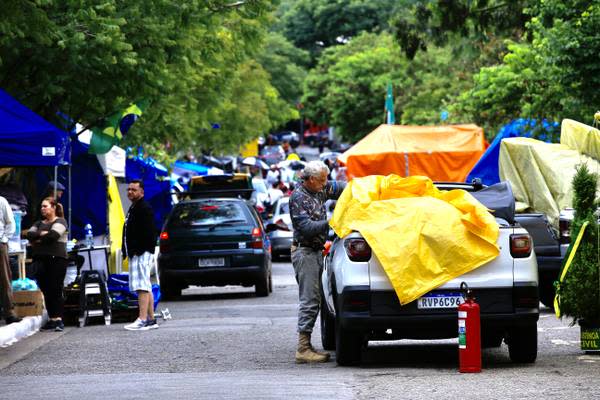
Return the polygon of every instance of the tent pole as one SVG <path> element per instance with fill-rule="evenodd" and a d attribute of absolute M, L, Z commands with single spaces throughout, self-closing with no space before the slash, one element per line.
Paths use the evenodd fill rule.
<path fill-rule="evenodd" d="M 58 167 L 56 164 L 54 167 L 54 181 L 53 196 L 55 200 L 57 197 L 57 192 L 58 174 Z"/>
<path fill-rule="evenodd" d="M 68 169 L 68 202 L 69 206 L 68 211 L 68 239 L 71 240 L 72 238 L 71 224 L 72 216 L 72 197 L 71 193 L 72 191 L 72 187 L 71 164 L 69 164 Z"/>

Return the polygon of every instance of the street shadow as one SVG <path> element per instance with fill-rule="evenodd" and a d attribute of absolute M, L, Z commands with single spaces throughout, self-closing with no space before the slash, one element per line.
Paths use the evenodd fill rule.
<path fill-rule="evenodd" d="M 168 302 L 185 302 L 200 301 L 223 300 L 231 300 L 251 298 L 257 298 L 253 287 L 247 288 L 239 286 L 240 291 L 233 291 L 225 289 L 223 292 L 218 292 L 219 288 L 211 289 L 210 293 L 195 292 L 189 293 L 184 293 L 181 295 L 168 300 Z M 213 289 L 217 292 L 212 292 Z"/>
<path fill-rule="evenodd" d="M 446 341 L 411 341 L 407 342 L 403 341 L 385 342 L 371 342 L 365 350 L 363 348 L 360 368 L 418 368 L 429 369 L 434 368 L 442 370 L 457 371 L 459 363 L 457 344 Z M 510 361 L 507 348 L 504 344 L 501 348 L 482 349 L 482 369 L 503 369 L 516 367 L 520 364 L 514 364 Z"/>

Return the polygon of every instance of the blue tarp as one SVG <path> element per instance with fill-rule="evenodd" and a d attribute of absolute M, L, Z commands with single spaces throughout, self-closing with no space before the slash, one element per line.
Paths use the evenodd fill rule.
<path fill-rule="evenodd" d="M 200 164 L 190 162 L 176 161 L 173 165 L 173 173 L 174 173 L 180 176 L 187 176 L 187 177 L 199 175 L 207 175 L 209 171 L 212 167 L 207 166 Z"/>
<path fill-rule="evenodd" d="M 142 179 L 144 183 L 144 198 L 149 202 L 152 207 L 154 212 L 155 224 L 158 230 L 160 230 L 167 215 L 170 211 L 172 207 L 170 192 L 170 182 L 168 170 L 163 166 L 151 158 L 144 159 L 140 157 L 128 157 L 126 160 L 126 181 L 128 182 L 134 179 Z"/>
<path fill-rule="evenodd" d="M 1 89 L 0 91 L 0 166 L 10 167 L 15 166 L 51 166 L 67 164 L 70 162 L 69 153 L 69 140 L 68 133 L 57 128 L 21 104 Z"/>
<path fill-rule="evenodd" d="M 71 224 L 71 237 L 81 241 L 85 236 L 84 227 L 87 223 L 91 223 L 94 236 L 107 234 L 107 182 L 102 168 L 96 155 L 88 154 L 89 145 L 85 144 L 74 139 L 71 146 L 72 152 L 71 187 L 68 186 L 68 171 L 66 167 L 59 168 L 58 181 L 66 186 L 66 191 L 60 201 L 63 205 L 66 219 L 69 207 L 68 196 L 70 191 L 72 204 L 71 213 L 72 217 Z M 43 188 L 47 183 L 48 177 L 52 177 L 52 171 L 37 170 L 38 187 Z"/>
<path fill-rule="evenodd" d="M 474 167 L 466 178 L 466 182 L 470 182 L 475 178 L 480 178 L 485 185 L 492 185 L 500 182 L 498 161 L 501 141 L 506 138 L 515 137 L 533 137 L 540 140 L 548 142 L 558 142 L 559 138 L 560 127 L 557 122 L 549 122 L 542 120 L 540 124 L 534 119 L 526 119 L 520 118 L 510 122 L 502 127 L 492 143 Z"/>

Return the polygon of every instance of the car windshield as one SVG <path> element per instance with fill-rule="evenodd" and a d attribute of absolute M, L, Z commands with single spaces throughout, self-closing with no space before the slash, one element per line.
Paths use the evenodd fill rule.
<path fill-rule="evenodd" d="M 217 225 L 236 225 L 248 223 L 248 219 L 243 209 L 241 204 L 230 202 L 195 202 L 191 203 L 179 204 L 174 210 L 169 220 L 169 224 L 174 227 L 188 226 L 203 227 L 213 227 Z"/>

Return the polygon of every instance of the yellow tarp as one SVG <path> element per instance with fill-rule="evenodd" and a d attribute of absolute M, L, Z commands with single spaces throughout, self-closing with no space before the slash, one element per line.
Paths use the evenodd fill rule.
<path fill-rule="evenodd" d="M 497 243 L 499 228 L 494 218 L 483 205 L 464 190 L 439 191 L 429 178 L 421 176 L 403 178 L 394 174 L 385 176 L 376 175 L 352 180 L 339 198 L 330 224 L 340 238 L 354 231 L 360 232 L 366 240 L 379 260 L 396 292 L 401 304 L 409 303 L 442 284 L 482 265 L 498 256 L 499 250 Z"/>
<path fill-rule="evenodd" d="M 116 263 L 117 249 L 121 249 L 122 245 L 122 235 L 125 218 L 116 180 L 110 173 L 108 176 L 108 209 L 109 231 L 111 242 L 110 271 L 114 273 L 116 270 Z M 124 263 L 123 267 L 127 268 L 127 264 Z"/>
<path fill-rule="evenodd" d="M 581 163 L 586 163 L 591 172 L 600 172 L 599 162 L 564 144 L 550 144 L 535 139 L 518 137 L 520 138 L 509 138 L 502 140 L 499 155 L 499 173 L 500 179 L 510 181 L 516 201 L 516 208 L 518 212 L 529 211 L 541 212 L 547 215 L 550 222 L 557 227 L 560 210 L 566 207 L 572 207 L 572 179 L 576 172 L 576 166 Z M 584 142 L 571 136 L 568 142 L 574 145 L 575 141 Z M 566 133 L 564 127 L 560 137 Z M 588 144 L 594 143 L 588 140 Z"/>
<path fill-rule="evenodd" d="M 402 176 L 423 175 L 437 181 L 464 181 L 468 174 L 486 149 L 486 144 L 483 129 L 473 124 L 434 126 L 412 126 L 390 125 L 384 124 L 375 129 L 338 158 L 347 168 L 348 176 L 352 178 L 373 175 L 383 175 L 394 174 Z"/>

